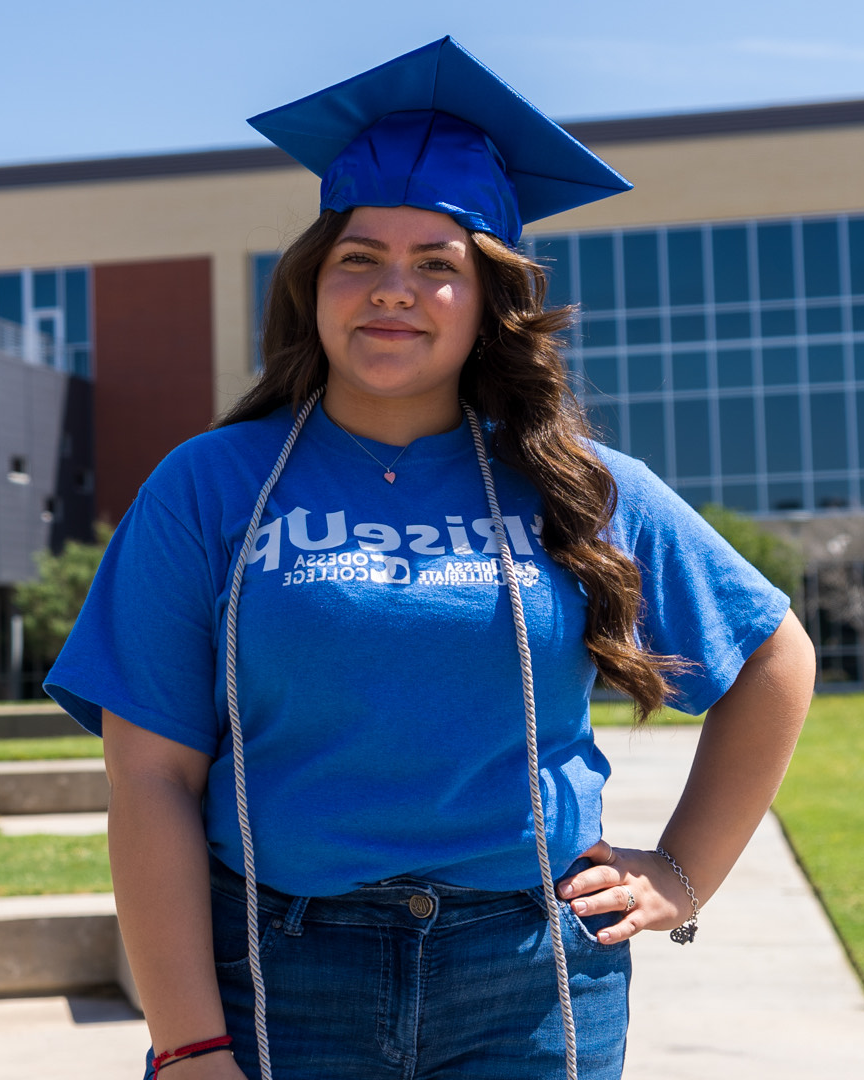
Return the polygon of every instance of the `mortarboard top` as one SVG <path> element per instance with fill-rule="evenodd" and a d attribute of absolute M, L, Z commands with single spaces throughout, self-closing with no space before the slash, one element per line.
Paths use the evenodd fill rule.
<path fill-rule="evenodd" d="M 509 86 L 449 36 L 321 91 L 250 119 L 249 124 L 324 180 L 321 205 L 341 209 L 361 205 L 415 205 L 448 213 L 467 227 L 491 232 L 512 245 L 518 240 L 522 221 L 532 221 L 630 189 L 631 184 Z M 393 194 L 392 176 L 402 171 L 404 185 Z M 454 117 L 465 123 L 448 123 Z"/>

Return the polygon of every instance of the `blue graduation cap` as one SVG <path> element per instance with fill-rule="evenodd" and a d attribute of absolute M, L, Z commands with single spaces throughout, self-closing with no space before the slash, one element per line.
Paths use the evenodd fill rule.
<path fill-rule="evenodd" d="M 540 111 L 448 36 L 312 95 L 249 119 L 251 126 L 322 178 L 321 209 L 344 210 L 363 205 L 384 206 L 408 205 L 449 214 L 466 229 L 489 232 L 515 247 L 523 224 L 630 189 L 630 183 Z"/>

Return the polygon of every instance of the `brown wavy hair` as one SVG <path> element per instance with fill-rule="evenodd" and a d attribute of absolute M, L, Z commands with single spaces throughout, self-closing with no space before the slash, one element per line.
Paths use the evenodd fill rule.
<path fill-rule="evenodd" d="M 672 695 L 665 676 L 682 666 L 676 658 L 658 655 L 636 643 L 641 601 L 641 577 L 634 563 L 603 537 L 618 499 L 614 478 L 590 448 L 588 423 L 570 387 L 561 352 L 561 337 L 575 319 L 572 307 L 545 309 L 547 281 L 543 267 L 488 234 L 476 232 L 471 234 L 484 298 L 483 337 L 466 362 L 461 375 L 460 393 L 491 425 L 493 454 L 526 476 L 540 493 L 544 506 L 543 545 L 551 557 L 580 578 L 589 598 L 585 644 L 603 681 L 633 699 L 637 721 L 642 722 Z M 257 383 L 214 425 L 219 427 L 262 417 L 286 403 L 296 410 L 315 389 L 327 382 L 328 362 L 318 335 L 316 313 L 318 270 L 343 229 L 348 216 L 327 209 L 281 256 L 273 274 L 260 338 L 264 369 Z"/>

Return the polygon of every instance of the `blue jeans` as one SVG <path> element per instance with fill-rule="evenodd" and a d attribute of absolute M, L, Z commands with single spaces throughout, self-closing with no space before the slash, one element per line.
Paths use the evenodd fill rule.
<path fill-rule="evenodd" d="M 511 893 L 485 892 L 401 877 L 333 898 L 296 898 L 261 887 L 259 898 L 260 953 L 267 996 L 267 1020 L 273 1080 L 565 1080 L 564 1040 L 550 935 L 541 889 Z M 576 1025 L 579 1080 L 620 1080 L 626 1039 L 630 962 L 629 945 L 601 946 L 593 933 L 621 916 L 597 916 L 590 929 L 559 903 Z M 253 1016 L 253 993 L 247 957 L 244 880 L 219 864 L 213 871 L 214 935 L 219 982 L 235 1056 L 249 1080 L 260 1080 Z"/>

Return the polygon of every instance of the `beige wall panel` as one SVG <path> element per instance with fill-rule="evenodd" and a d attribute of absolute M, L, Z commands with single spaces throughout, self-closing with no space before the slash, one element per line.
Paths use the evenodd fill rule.
<path fill-rule="evenodd" d="M 214 355 L 214 409 L 218 412 L 249 384 L 249 332 L 248 253 L 278 249 L 317 216 L 318 180 L 304 169 L 287 168 L 283 171 L 272 170 L 23 188 L 0 190 L 0 269 L 210 255 L 213 265 Z M 528 232 L 548 233 L 665 223 L 852 211 L 864 208 L 864 126 L 597 145 L 598 152 L 637 185 L 634 191 L 530 225 Z"/>
<path fill-rule="evenodd" d="M 38 187 L 0 191 L 0 269 L 211 255 L 213 264 L 214 360 L 214 411 L 218 412 L 249 383 L 249 308 L 247 254 L 281 247 L 315 218 L 318 207 L 318 180 L 305 170 L 291 168 L 286 170 Z"/>
<path fill-rule="evenodd" d="M 677 222 L 843 212 L 864 208 L 864 127 L 847 127 L 807 131 L 615 144 L 593 148 L 636 186 L 633 191 L 556 216 L 529 227 L 528 232 L 543 233 Z"/>
<path fill-rule="evenodd" d="M 270 249 L 279 237 L 298 231 L 317 214 L 317 179 L 304 170 L 293 168 L 283 171 L 243 172 L 216 175 L 43 186 L 0 191 L 0 267 L 57 265 L 206 254 L 218 249 L 255 250 Z"/>

